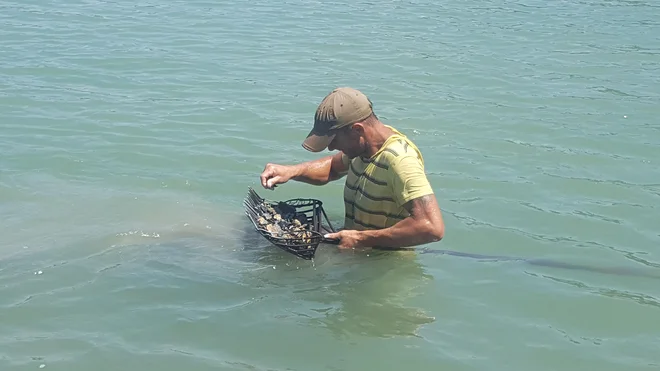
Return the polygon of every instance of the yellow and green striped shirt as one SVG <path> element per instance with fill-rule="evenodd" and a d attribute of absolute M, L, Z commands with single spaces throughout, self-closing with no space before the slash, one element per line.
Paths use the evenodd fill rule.
<path fill-rule="evenodd" d="M 403 206 L 412 199 L 434 193 L 424 171 L 424 161 L 421 153 L 414 143 L 405 136 L 392 127 L 387 126 L 395 132 L 386 141 L 378 152 L 368 159 L 357 157 L 352 160 L 344 156 L 344 162 L 349 168 L 344 189 L 345 220 L 344 229 L 354 229 L 359 230 L 388 228 L 410 215 Z"/>

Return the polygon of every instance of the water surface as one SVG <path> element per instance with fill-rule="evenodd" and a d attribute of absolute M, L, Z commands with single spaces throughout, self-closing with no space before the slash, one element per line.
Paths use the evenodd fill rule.
<path fill-rule="evenodd" d="M 551 3 L 533 0 L 472 2 L 397 1 L 381 2 L 256 1 L 223 2 L 48 1 L 0 1 L 0 214 L 4 227 L 0 239 L 0 364 L 1 370 L 156 370 L 440 370 L 652 370 L 660 366 L 660 302 L 659 275 L 660 143 L 660 7 L 653 1 L 579 1 Z M 370 96 L 381 119 L 410 136 L 425 155 L 426 170 L 442 208 L 447 226 L 446 238 L 428 249 L 577 264 L 578 270 L 531 264 L 519 260 L 483 259 L 438 253 L 338 252 L 334 246 L 322 246 L 314 262 L 300 260 L 277 249 L 251 231 L 241 206 L 248 186 L 258 187 L 258 176 L 267 162 L 290 163 L 317 158 L 300 147 L 319 101 L 337 85 L 358 87 Z M 299 196 L 321 198 L 334 224 L 343 218 L 340 181 L 321 188 L 293 182 L 261 194 L 276 201 Z M 583 266 L 617 270 L 606 274 Z"/>

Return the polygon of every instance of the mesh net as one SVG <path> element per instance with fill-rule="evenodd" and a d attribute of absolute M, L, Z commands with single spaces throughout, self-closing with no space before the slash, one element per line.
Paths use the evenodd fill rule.
<path fill-rule="evenodd" d="M 247 196 L 244 201 L 245 212 L 257 231 L 271 243 L 285 251 L 307 260 L 312 260 L 321 242 L 336 243 L 336 241 L 324 239 L 326 233 L 335 232 L 323 208 L 321 200 L 300 198 L 283 201 L 269 201 L 259 196 L 253 188 L 249 187 Z"/>

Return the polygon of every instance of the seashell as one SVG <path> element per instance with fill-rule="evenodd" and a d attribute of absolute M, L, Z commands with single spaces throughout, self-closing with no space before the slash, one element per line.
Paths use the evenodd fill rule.
<path fill-rule="evenodd" d="M 280 226 L 276 224 L 268 224 L 266 227 L 266 228 L 273 236 L 278 237 L 282 235 L 284 233 L 283 232 Z"/>

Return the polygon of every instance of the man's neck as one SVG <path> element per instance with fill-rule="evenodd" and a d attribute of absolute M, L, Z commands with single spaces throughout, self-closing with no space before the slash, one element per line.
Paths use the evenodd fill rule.
<path fill-rule="evenodd" d="M 380 150 L 389 137 L 393 135 L 394 131 L 387 127 L 383 124 L 379 122 L 374 125 L 367 138 L 367 147 L 365 155 L 362 157 L 370 158 Z"/>

